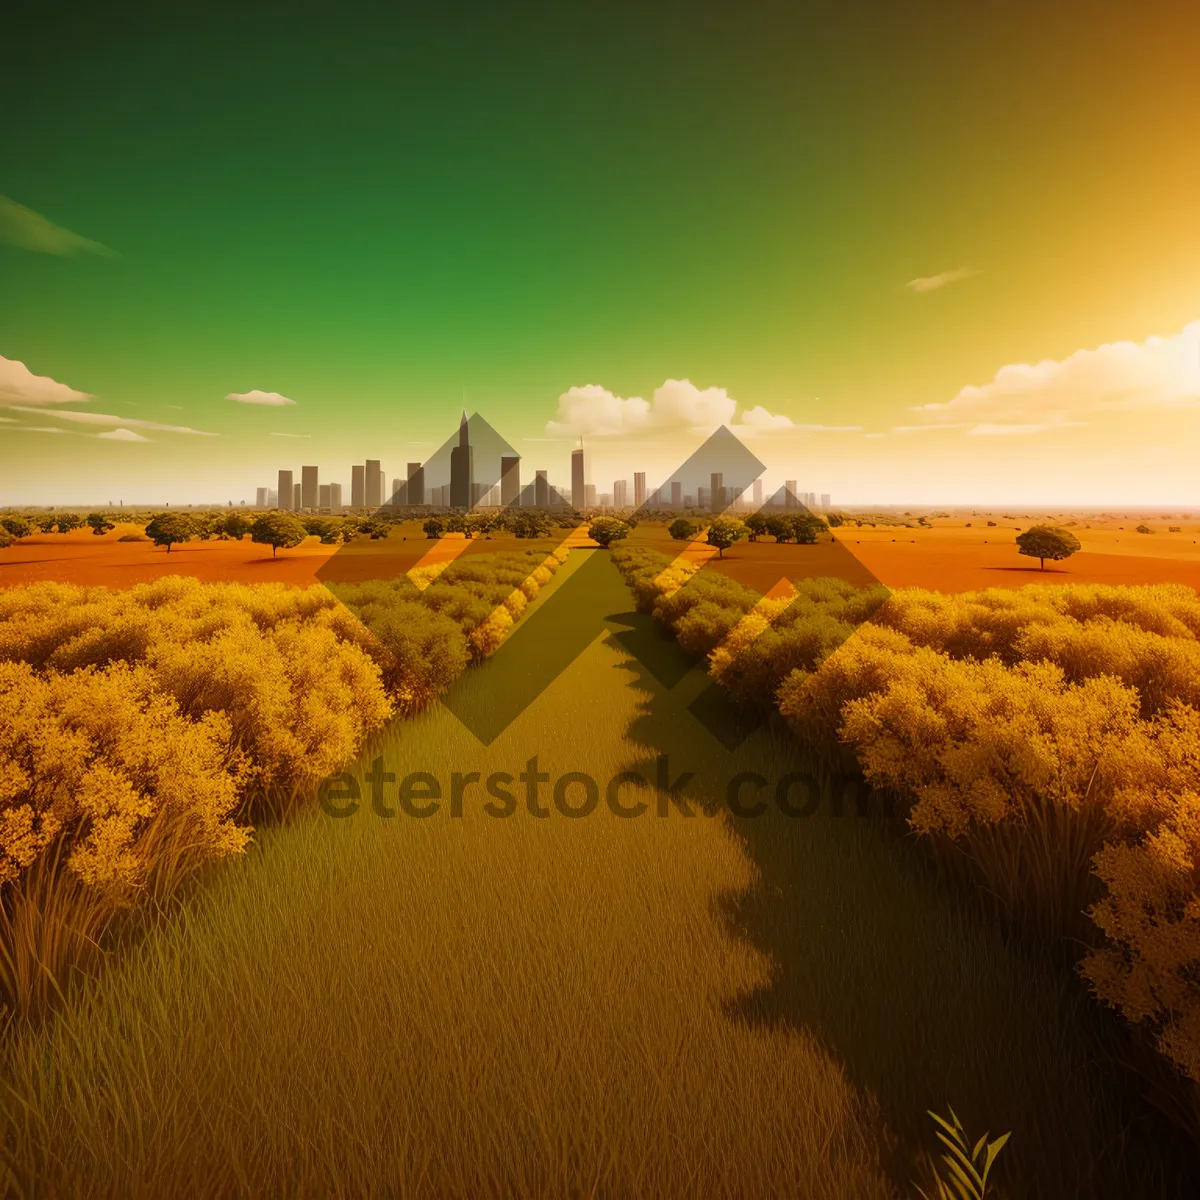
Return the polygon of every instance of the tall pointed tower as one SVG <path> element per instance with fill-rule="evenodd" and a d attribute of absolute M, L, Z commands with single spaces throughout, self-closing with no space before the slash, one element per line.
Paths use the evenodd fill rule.
<path fill-rule="evenodd" d="M 473 451 L 470 445 L 468 417 L 464 410 L 461 415 L 458 446 L 451 449 L 450 464 L 450 507 L 468 509 L 472 507 L 473 499 Z"/>

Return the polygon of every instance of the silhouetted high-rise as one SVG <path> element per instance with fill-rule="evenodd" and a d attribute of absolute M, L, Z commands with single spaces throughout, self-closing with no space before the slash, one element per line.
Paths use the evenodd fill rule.
<path fill-rule="evenodd" d="M 468 419 L 464 409 L 461 416 L 458 445 L 451 450 L 450 460 L 450 495 L 449 502 L 451 507 L 471 508 L 473 498 L 473 453 L 470 444 Z"/>
<path fill-rule="evenodd" d="M 351 488 L 351 507 L 364 507 L 366 503 L 365 478 L 365 466 L 360 464 L 352 465 Z"/>
<path fill-rule="evenodd" d="M 293 472 L 289 470 L 279 470 L 278 475 L 278 507 L 283 510 L 290 510 L 293 506 L 292 500 L 293 494 Z"/>
<path fill-rule="evenodd" d="M 426 501 L 425 496 L 424 470 L 422 462 L 408 462 L 407 470 L 406 502 L 410 505 L 424 505 Z"/>
<path fill-rule="evenodd" d="M 367 460 L 365 466 L 365 503 L 367 507 L 376 508 L 383 504 L 383 474 L 379 460 Z"/>
<path fill-rule="evenodd" d="M 506 455 L 501 457 L 500 503 L 504 506 L 513 506 L 519 504 L 520 490 L 520 457 L 515 455 Z"/>
<path fill-rule="evenodd" d="M 571 453 L 571 503 L 574 508 L 581 509 L 586 506 L 586 492 L 584 452 L 582 445 Z"/>
<path fill-rule="evenodd" d="M 303 466 L 301 471 L 302 507 L 311 509 L 318 507 L 319 497 L 318 466 Z"/>
<path fill-rule="evenodd" d="M 547 470 L 537 470 L 535 477 L 535 506 L 540 509 L 548 508 L 550 502 Z"/>

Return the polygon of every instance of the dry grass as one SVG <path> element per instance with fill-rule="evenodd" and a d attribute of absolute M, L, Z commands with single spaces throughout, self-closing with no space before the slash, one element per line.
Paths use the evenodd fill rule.
<path fill-rule="evenodd" d="M 1123 1195 L 1124 1128 L 1094 1066 L 1076 1014 L 1049 974 L 1020 958 L 863 820 L 729 821 L 722 817 L 616 819 L 601 809 L 587 819 L 488 818 L 468 796 L 463 817 L 377 819 L 368 809 L 339 821 L 316 812 L 263 835 L 252 853 L 218 870 L 175 916 L 70 998 L 53 1022 L 9 1047 L 6 1151 L 20 1190 L 31 1197 L 604 1195 L 870 1197 L 904 1192 L 930 1139 L 923 1111 L 952 1101 L 969 1128 L 1014 1129 L 998 1172 L 1014 1195 Z M 760 732 L 733 757 L 701 734 L 682 707 L 707 680 L 695 674 L 668 693 L 635 663 L 622 642 L 600 637 L 486 750 L 441 708 L 398 726 L 376 753 L 396 772 L 519 771 L 534 752 L 548 774 L 585 769 L 602 781 L 663 751 L 708 799 L 719 797 L 730 769 L 783 770 L 793 749 Z M 598 616 L 628 613 L 629 596 L 611 570 L 586 597 Z M 504 649 L 462 686 L 504 686 Z M 640 637 L 639 619 L 629 613 L 611 627 Z M 1149 1178 L 1140 1194 L 1166 1194 Z M 580 568 L 572 562 L 547 593 Z"/>

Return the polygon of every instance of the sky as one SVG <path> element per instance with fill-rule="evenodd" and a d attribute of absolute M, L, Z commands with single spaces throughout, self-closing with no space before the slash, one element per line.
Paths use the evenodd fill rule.
<path fill-rule="evenodd" d="M 283 5 L 30 5 L 16 20 L 0 96 L 0 505 L 248 501 L 283 468 L 317 463 L 323 479 L 349 484 L 350 463 L 378 457 L 393 475 L 452 435 L 462 408 L 478 413 L 523 455 L 523 474 L 569 479 L 568 455 L 582 434 L 597 490 L 645 469 L 653 486 L 723 422 L 766 464 L 768 487 L 786 478 L 845 503 L 1200 505 L 1200 8 L 1191 3 L 956 3 L 376 5 L 300 2 Z"/>

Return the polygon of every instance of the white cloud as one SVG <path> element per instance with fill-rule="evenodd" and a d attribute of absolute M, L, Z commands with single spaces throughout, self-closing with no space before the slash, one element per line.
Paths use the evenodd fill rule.
<path fill-rule="evenodd" d="M 153 430 L 209 437 L 221 436 L 216 433 L 197 430 L 190 427 L 172 425 L 115 415 L 71 410 L 41 410 L 19 405 L 8 405 L 10 411 L 36 413 L 79 424 L 125 426 L 134 426 Z"/>
<path fill-rule="evenodd" d="M 54 434 L 59 434 L 73 432 L 59 427 L 49 427 L 29 426 L 17 424 L 11 432 L 38 432 Z"/>
<path fill-rule="evenodd" d="M 969 267 L 960 267 L 927 277 L 918 277 L 906 282 L 905 287 L 910 291 L 917 294 L 922 294 L 934 291 L 969 278 L 977 273 Z"/>
<path fill-rule="evenodd" d="M 298 433 L 279 432 L 271 431 L 270 436 L 289 438 L 309 439 L 312 436 L 308 434 Z"/>
<path fill-rule="evenodd" d="M 63 256 L 68 256 L 85 253 L 108 257 L 117 257 L 116 253 L 107 247 L 56 225 L 44 217 L 6 197 L 0 195 L 0 240 L 14 246 L 35 252 Z"/>
<path fill-rule="evenodd" d="M 153 440 L 143 436 L 132 430 L 125 428 L 118 428 L 94 435 L 96 438 L 124 442 L 131 442 L 144 443 Z"/>
<path fill-rule="evenodd" d="M 263 406 L 279 407 L 297 404 L 294 400 L 286 397 L 277 392 L 266 392 L 257 389 L 244 393 L 231 393 L 227 395 L 226 399 L 240 403 Z"/>
<path fill-rule="evenodd" d="M 917 406 L 913 411 L 972 418 L 971 423 L 1029 425 L 1060 428 L 1081 414 L 1116 410 L 1174 409 L 1200 406 L 1200 322 L 1194 322 L 1170 337 L 1152 337 L 1143 342 L 1120 341 L 1077 351 L 1063 360 L 1045 360 L 1036 364 L 1006 364 L 986 385 L 965 387 L 950 401 Z"/>
<path fill-rule="evenodd" d="M 689 380 L 668 379 L 654 391 L 650 402 L 641 397 L 621 397 L 598 384 L 572 387 L 560 396 L 556 417 L 545 425 L 548 435 L 602 436 L 657 431 L 683 430 L 705 434 L 724 424 L 748 436 L 783 430 L 824 429 L 828 426 L 797 426 L 787 416 L 771 413 L 760 405 L 744 411 L 740 423 L 734 423 L 739 406 L 724 388 L 713 387 L 700 389 Z"/>
<path fill-rule="evenodd" d="M 91 397 L 45 376 L 36 376 L 21 362 L 0 357 L 0 401 L 7 403 L 15 402 L 27 405 L 48 405 L 88 401 Z"/>

